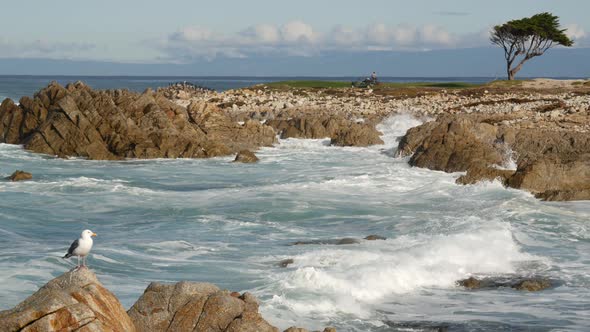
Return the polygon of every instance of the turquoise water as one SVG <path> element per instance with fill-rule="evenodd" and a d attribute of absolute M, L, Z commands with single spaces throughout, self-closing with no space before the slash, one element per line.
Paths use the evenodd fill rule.
<path fill-rule="evenodd" d="M 463 187 L 453 184 L 457 175 L 408 167 L 406 159 L 395 158 L 396 138 L 419 122 L 408 116 L 396 116 L 379 125 L 387 144 L 368 148 L 327 147 L 328 140 L 282 140 L 276 147 L 259 150 L 260 164 L 231 164 L 231 157 L 202 160 L 136 160 L 117 162 L 56 159 L 24 152 L 19 146 L 0 144 L 0 176 L 5 177 L 18 168 L 34 173 L 34 181 L 12 183 L 0 180 L 0 309 L 10 308 L 50 279 L 73 267 L 73 262 L 61 259 L 73 239 L 86 227 L 99 234 L 88 262 L 104 284 L 118 296 L 126 307 L 132 305 L 150 281 L 204 280 L 232 290 L 254 292 L 261 301 L 261 312 L 270 322 L 284 328 L 295 324 L 315 330 L 331 324 L 341 331 L 391 331 L 403 323 L 417 331 L 416 326 L 449 326 L 451 331 L 505 330 L 510 331 L 585 331 L 590 327 L 590 203 L 543 203 L 524 192 L 506 189 L 496 182 Z M 542 276 L 554 279 L 556 287 L 539 293 L 523 293 L 507 288 L 469 292 L 454 285 L 456 280 L 472 275 L 499 277 Z M 321 245 L 289 246 L 293 241 L 350 237 L 361 238 L 372 233 L 389 239 L 339 246 Z M 277 267 L 277 261 L 292 257 L 295 263 L 286 268 Z"/>

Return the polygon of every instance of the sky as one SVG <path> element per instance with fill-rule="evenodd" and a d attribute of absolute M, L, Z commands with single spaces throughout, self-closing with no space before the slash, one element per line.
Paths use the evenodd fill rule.
<path fill-rule="evenodd" d="M 182 64 L 230 59 L 247 59 L 251 61 L 268 57 L 320 57 L 337 52 L 367 53 L 374 52 L 427 52 L 441 50 L 456 50 L 490 46 L 488 39 L 490 27 L 506 21 L 547 11 L 559 16 L 562 25 L 576 42 L 578 48 L 590 47 L 590 0 L 444 0 L 370 0 L 308 0 L 286 1 L 252 0 L 248 1 L 146 0 L 57 1 L 27 0 L 2 0 L 2 18 L 0 22 L 0 58 L 22 59 L 33 58 L 61 60 L 85 60 L 139 64 Z"/>

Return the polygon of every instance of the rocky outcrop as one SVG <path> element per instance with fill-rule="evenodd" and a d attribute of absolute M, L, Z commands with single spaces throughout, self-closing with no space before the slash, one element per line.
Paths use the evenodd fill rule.
<path fill-rule="evenodd" d="M 255 163 L 259 161 L 259 158 L 252 152 L 248 150 L 241 150 L 236 156 L 234 160 L 234 162 L 248 163 Z"/>
<path fill-rule="evenodd" d="M 101 284 L 89 269 L 80 269 L 76 271 L 66 273 L 59 277 L 52 280 L 27 299 L 12 309 L 0 312 L 0 331 L 89 331 L 136 331 L 135 326 L 116 297 Z"/>
<path fill-rule="evenodd" d="M 383 236 L 372 234 L 374 235 L 369 235 L 364 238 L 364 239 L 369 241 L 382 240 L 386 240 L 387 238 Z"/>
<path fill-rule="evenodd" d="M 493 289 L 502 287 L 515 289 L 521 291 L 540 291 L 552 287 L 554 283 L 549 279 L 540 277 L 528 278 L 517 278 L 513 279 L 507 278 L 486 278 L 480 279 L 473 277 L 469 277 L 469 278 L 457 281 L 457 285 L 471 290 L 488 289 Z"/>
<path fill-rule="evenodd" d="M 276 332 L 280 330 L 271 325 L 261 317 L 258 311 L 259 303 L 251 293 L 240 293 L 223 290 L 212 284 L 184 281 L 172 284 L 151 283 L 135 304 L 126 312 L 117 298 L 100 283 L 94 273 L 85 267 L 66 273 L 50 281 L 35 293 L 12 309 L 0 312 L 0 332 L 46 332 L 63 331 L 102 332 L 106 331 L 121 332 Z M 336 332 L 334 328 L 325 328 L 325 332 Z"/>
<path fill-rule="evenodd" d="M 483 180 L 498 179 L 507 186 L 530 191 L 539 198 L 547 200 L 561 200 L 590 199 L 590 135 L 583 131 L 578 130 L 575 124 L 584 120 L 580 114 L 575 114 L 563 121 L 557 122 L 537 117 L 538 113 L 521 112 L 506 114 L 462 114 L 442 116 L 435 120 L 409 130 L 399 143 L 398 150 L 402 156 L 412 155 L 408 163 L 414 166 L 449 172 L 467 172 L 456 181 L 462 184 L 470 184 Z M 507 170 L 503 168 L 511 157 L 516 160 L 517 170 Z"/>
<path fill-rule="evenodd" d="M 275 332 L 279 330 L 267 323 L 259 314 L 257 301 L 249 292 L 235 297 L 228 291 L 221 290 L 212 284 L 187 282 L 181 282 L 171 285 L 156 283 L 150 284 L 144 293 L 128 312 L 138 331 L 152 332 L 177 331 L 188 331 L 267 332 Z"/>
<path fill-rule="evenodd" d="M 204 102 L 194 102 L 186 108 L 172 102 L 163 96 L 150 90 L 140 94 L 125 90 L 103 91 L 93 90 L 80 82 L 63 87 L 54 82 L 36 94 L 33 98 L 22 97 L 18 106 L 8 98 L 0 105 L 0 142 L 23 145 L 28 150 L 62 157 L 73 156 L 105 160 L 128 158 L 198 158 L 231 154 L 241 150 L 273 145 L 275 141 L 274 130 L 255 121 L 249 121 L 243 125 L 236 123 L 226 114 L 212 104 Z"/>
<path fill-rule="evenodd" d="M 353 123 L 347 128 L 339 130 L 331 138 L 331 145 L 340 146 L 349 146 L 364 147 L 372 145 L 384 144 L 383 140 L 379 136 L 383 134 L 376 130 L 375 127 L 368 124 Z"/>
<path fill-rule="evenodd" d="M 6 178 L 9 180 L 14 182 L 19 181 L 31 180 L 32 179 L 32 175 L 31 173 L 20 170 L 18 170 Z"/>
<path fill-rule="evenodd" d="M 266 123 L 280 133 L 281 138 L 308 138 L 312 139 L 331 138 L 331 144 L 339 146 L 366 146 L 378 144 L 384 144 L 380 137 L 381 133 L 376 129 L 374 124 L 364 123 L 360 123 L 338 116 L 315 116 L 311 114 L 307 116 L 284 119 L 278 119 L 267 121 Z"/>
<path fill-rule="evenodd" d="M 338 238 L 336 239 L 327 239 L 307 240 L 297 241 L 290 244 L 292 245 L 342 245 L 357 244 L 361 243 L 361 239 L 355 238 Z M 371 241 L 378 240 L 386 240 L 386 237 L 378 235 L 369 235 L 363 238 L 363 240 Z"/>
<path fill-rule="evenodd" d="M 354 238 L 344 238 L 340 239 L 324 239 L 320 240 L 298 241 L 294 242 L 290 245 L 340 245 L 359 244 L 361 240 Z"/>
<path fill-rule="evenodd" d="M 175 99 L 183 100 L 187 100 L 192 98 L 204 96 L 205 97 L 209 95 L 214 93 L 215 91 L 209 88 L 201 86 L 189 82 L 183 81 L 185 82 L 178 82 L 170 84 L 166 87 L 162 87 L 157 89 L 157 93 L 164 95 L 168 99 L 174 100 Z"/>
<path fill-rule="evenodd" d="M 513 285 L 512 284 L 512 288 L 522 291 L 529 291 L 533 292 L 535 291 L 539 291 L 552 287 L 552 284 L 550 280 L 546 279 L 525 279 Z"/>

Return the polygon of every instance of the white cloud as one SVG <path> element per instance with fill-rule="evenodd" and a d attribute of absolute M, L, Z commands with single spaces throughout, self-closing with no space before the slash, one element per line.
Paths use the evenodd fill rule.
<path fill-rule="evenodd" d="M 420 30 L 420 34 L 422 41 L 426 44 L 431 44 L 445 46 L 452 46 L 456 42 L 455 37 L 445 30 L 441 28 L 434 25 L 424 25 Z"/>
<path fill-rule="evenodd" d="M 254 26 L 250 27 L 240 32 L 240 36 L 243 38 L 242 41 L 244 43 L 254 43 L 271 44 L 275 44 L 279 42 L 281 38 L 279 30 L 275 26 L 267 24 L 261 24 Z"/>
<path fill-rule="evenodd" d="M 170 40 L 193 42 L 205 41 L 212 40 L 219 37 L 214 36 L 212 31 L 206 28 L 198 27 L 186 27 L 170 35 Z"/>
<path fill-rule="evenodd" d="M 419 26 L 406 24 L 392 25 L 377 23 L 362 27 L 352 27 L 337 25 L 326 32 L 319 32 L 303 21 L 291 21 L 282 25 L 262 24 L 251 26 L 239 32 L 227 35 L 217 34 L 205 28 L 197 27 L 186 27 L 165 37 L 156 47 L 165 55 L 161 58 L 177 61 L 185 61 L 198 57 L 213 58 L 220 55 L 230 57 L 244 57 L 263 54 L 279 54 L 309 56 L 329 51 L 381 51 L 424 50 L 489 46 L 489 27 L 475 32 L 460 35 L 450 32 L 443 27 L 431 24 L 427 24 Z M 575 39 L 582 39 L 588 36 L 579 25 L 573 24 L 568 27 L 568 34 Z"/>
<path fill-rule="evenodd" d="M 282 38 L 285 42 L 290 43 L 298 42 L 307 43 L 312 43 L 318 40 L 319 36 L 314 32 L 311 26 L 300 21 L 293 21 L 283 25 L 280 29 Z"/>
<path fill-rule="evenodd" d="M 587 35 L 586 31 L 580 26 L 577 24 L 571 24 L 565 27 L 567 29 L 566 33 L 570 38 L 575 40 L 584 39 Z"/>

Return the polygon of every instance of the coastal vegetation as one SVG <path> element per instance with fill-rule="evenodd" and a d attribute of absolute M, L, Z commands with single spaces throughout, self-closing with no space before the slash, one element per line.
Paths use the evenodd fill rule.
<path fill-rule="evenodd" d="M 288 81 L 282 81 L 263 84 L 266 86 L 274 88 L 281 88 L 285 89 L 294 88 L 348 88 L 352 87 L 352 82 L 348 81 L 335 81 L 313 80 L 292 80 Z M 401 88 L 465 88 L 481 86 L 481 84 L 462 82 L 382 82 L 372 87 L 376 89 Z"/>
<path fill-rule="evenodd" d="M 516 74 L 521 70 L 524 63 L 531 59 L 542 55 L 549 49 L 555 46 L 560 45 L 567 47 L 573 46 L 574 42 L 565 33 L 566 29 L 561 29 L 558 17 L 550 13 L 544 13 L 536 14 L 531 17 L 508 21 L 508 22 L 494 27 L 491 32 L 490 41 L 504 50 L 508 80 L 513 80 Z"/>

